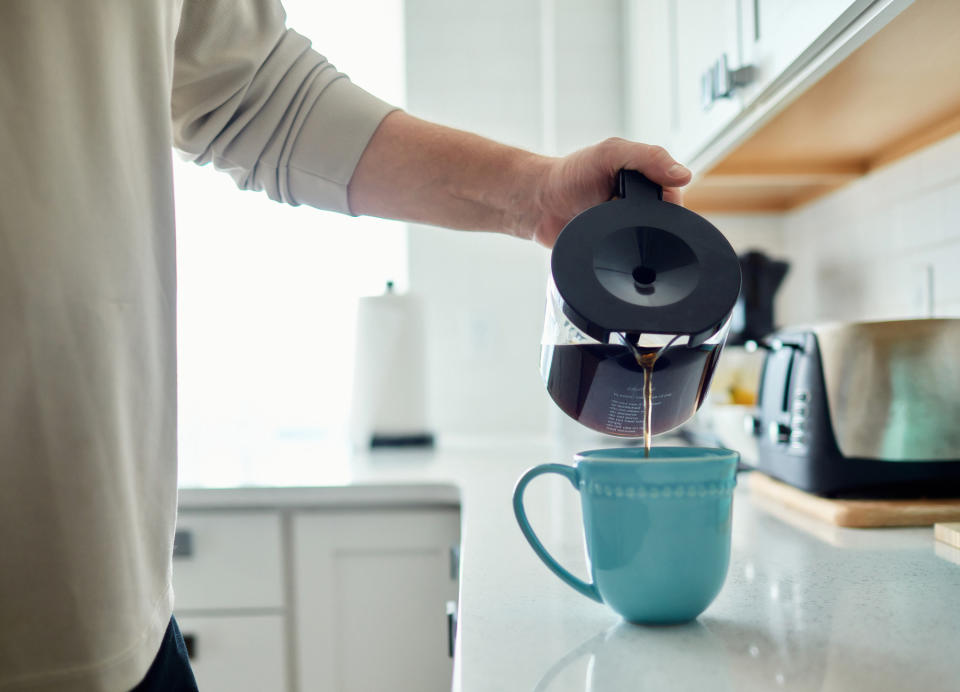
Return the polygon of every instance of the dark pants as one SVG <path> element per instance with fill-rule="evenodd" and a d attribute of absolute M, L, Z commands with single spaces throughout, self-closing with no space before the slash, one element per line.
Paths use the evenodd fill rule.
<path fill-rule="evenodd" d="M 171 618 L 159 651 L 145 677 L 131 692 L 199 692 L 189 661 L 187 650 L 175 619 Z"/>

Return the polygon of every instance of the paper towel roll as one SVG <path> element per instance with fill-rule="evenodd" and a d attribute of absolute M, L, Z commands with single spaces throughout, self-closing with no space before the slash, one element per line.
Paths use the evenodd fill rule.
<path fill-rule="evenodd" d="M 389 283 L 387 292 L 380 296 L 360 298 L 357 312 L 356 353 L 350 421 L 351 438 L 356 445 L 363 447 L 382 444 L 432 444 L 431 427 L 428 420 L 427 382 L 423 306 L 419 297 L 409 294 L 397 294 Z"/>

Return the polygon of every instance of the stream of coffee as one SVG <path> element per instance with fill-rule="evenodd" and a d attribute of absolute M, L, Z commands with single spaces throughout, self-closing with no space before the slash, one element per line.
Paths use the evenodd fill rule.
<path fill-rule="evenodd" d="M 644 449 L 644 457 L 649 459 L 653 436 L 652 425 L 653 391 L 653 371 L 657 360 L 663 352 L 669 348 L 678 337 L 674 337 L 664 346 L 654 351 L 642 352 L 633 344 L 625 334 L 617 333 L 620 340 L 630 348 L 643 373 L 643 420 L 642 437 Z"/>
<path fill-rule="evenodd" d="M 643 436 L 644 454 L 645 458 L 649 458 L 653 435 L 652 426 L 653 388 L 652 384 L 653 376 L 653 368 L 660 351 L 646 354 L 635 353 L 636 360 L 643 370 L 643 395 L 644 407 Z"/>

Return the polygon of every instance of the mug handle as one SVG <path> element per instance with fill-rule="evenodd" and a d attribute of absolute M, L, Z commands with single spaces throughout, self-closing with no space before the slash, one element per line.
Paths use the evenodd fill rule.
<path fill-rule="evenodd" d="M 561 579 L 580 593 L 598 602 L 603 603 L 595 584 L 585 582 L 572 574 L 558 563 L 547 551 L 534 532 L 528 521 L 523 504 L 523 494 L 530 481 L 537 476 L 548 473 L 556 473 L 567 478 L 579 493 L 576 467 L 560 464 L 542 464 L 528 470 L 520 479 L 515 488 L 513 496 L 513 506 L 515 515 L 520 528 L 531 547 L 544 564 Z"/>

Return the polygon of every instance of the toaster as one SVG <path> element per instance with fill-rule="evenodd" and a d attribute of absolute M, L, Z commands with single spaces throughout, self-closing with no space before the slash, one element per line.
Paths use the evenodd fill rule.
<path fill-rule="evenodd" d="M 892 321 L 844 323 L 780 330 L 760 343 L 767 351 L 760 379 L 757 407 L 747 422 L 757 441 L 755 468 L 791 485 L 819 495 L 837 497 L 960 496 L 960 319 L 920 319 Z"/>

